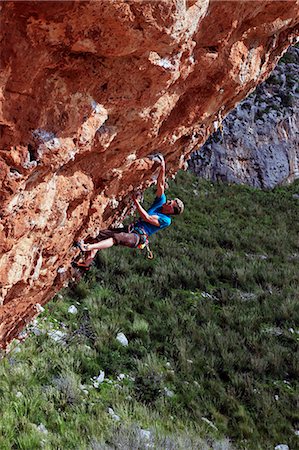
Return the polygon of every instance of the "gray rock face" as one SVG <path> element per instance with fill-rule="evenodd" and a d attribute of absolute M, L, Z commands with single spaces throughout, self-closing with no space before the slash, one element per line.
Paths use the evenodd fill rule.
<path fill-rule="evenodd" d="M 269 78 L 257 88 L 254 92 L 238 105 L 236 109 L 229 114 L 223 122 L 223 132 L 218 131 L 212 135 L 201 149 L 193 153 L 189 165 L 190 169 L 200 176 L 214 181 L 219 180 L 234 183 L 241 183 L 264 189 L 270 189 L 277 185 L 290 182 L 299 177 L 299 48 L 292 47 L 284 56 Z"/>

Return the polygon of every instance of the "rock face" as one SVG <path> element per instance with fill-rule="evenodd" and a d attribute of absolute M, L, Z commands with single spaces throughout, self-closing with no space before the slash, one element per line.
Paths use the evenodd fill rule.
<path fill-rule="evenodd" d="M 236 109 L 227 116 L 223 123 L 223 133 L 217 132 L 209 138 L 206 144 L 198 151 L 194 152 L 190 161 L 190 168 L 200 176 L 213 180 L 220 180 L 235 183 L 244 183 L 256 187 L 266 189 L 272 188 L 278 184 L 290 182 L 299 177 L 299 48 L 292 47 L 284 56 L 269 78 L 259 86 L 254 93 L 249 96 L 238 105 Z"/>
<path fill-rule="evenodd" d="M 1 205 L 0 244 L 0 272 L 1 294 L 0 319 L 0 341 L 3 348 L 16 336 L 37 311 L 70 277 L 69 265 L 74 255 L 72 248 L 73 239 L 95 236 L 100 229 L 122 220 L 129 210 L 129 193 L 137 189 L 143 190 L 152 183 L 155 168 L 145 156 L 158 148 L 165 156 L 169 177 L 182 167 L 192 151 L 207 139 L 220 115 L 224 116 L 268 75 L 285 49 L 293 43 L 298 31 L 299 1 L 258 1 L 160 0 L 154 1 L 122 0 L 65 2 L 13 1 L 1 3 L 1 36 L 0 183 Z"/>

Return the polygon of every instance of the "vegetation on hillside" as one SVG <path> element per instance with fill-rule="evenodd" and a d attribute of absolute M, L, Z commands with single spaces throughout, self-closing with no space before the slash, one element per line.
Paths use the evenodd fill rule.
<path fill-rule="evenodd" d="M 115 248 L 100 253 L 95 266 L 79 284 L 61 292 L 30 327 L 30 334 L 23 344 L 18 345 L 0 364 L 0 449 L 147 449 L 273 449 L 277 444 L 286 443 L 292 450 L 298 447 L 299 414 L 297 409 L 299 370 L 298 345 L 299 335 L 298 268 L 299 261 L 298 220 L 299 183 L 264 193 L 249 187 L 214 184 L 199 179 L 188 173 L 181 173 L 171 185 L 168 195 L 182 198 L 186 206 L 184 216 L 174 218 L 172 226 L 152 238 L 151 246 L 156 258 L 150 261 L 138 250 Z M 123 332 L 128 340 L 128 346 L 122 345 L 115 337 Z M 149 193 L 146 204 L 153 200 L 153 193 Z"/>

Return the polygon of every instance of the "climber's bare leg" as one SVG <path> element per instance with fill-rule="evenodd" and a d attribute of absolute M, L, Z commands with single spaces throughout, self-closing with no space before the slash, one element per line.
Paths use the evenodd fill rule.
<path fill-rule="evenodd" d="M 80 245 L 80 247 L 81 251 L 86 252 L 90 252 L 96 250 L 96 251 L 106 249 L 111 247 L 114 245 L 114 241 L 113 238 L 109 238 L 98 242 L 97 242 L 93 244 L 84 244 L 81 240 Z"/>
<path fill-rule="evenodd" d="M 129 233 L 117 230 L 112 232 L 113 237 L 108 237 L 95 243 L 91 244 L 86 244 L 82 241 L 77 242 L 76 245 L 81 251 L 85 253 L 84 257 L 84 261 L 92 261 L 98 251 L 110 248 L 115 245 L 120 245 L 132 248 L 136 248 L 139 242 L 139 236 L 135 233 Z"/>
<path fill-rule="evenodd" d="M 109 238 L 93 244 L 88 244 L 88 251 L 92 251 L 94 250 L 98 251 L 99 250 L 103 250 L 111 247 L 114 245 L 114 241 L 113 238 Z"/>

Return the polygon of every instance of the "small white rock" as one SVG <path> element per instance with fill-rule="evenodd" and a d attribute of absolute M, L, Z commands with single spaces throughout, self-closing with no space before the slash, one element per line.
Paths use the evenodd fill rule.
<path fill-rule="evenodd" d="M 294 431 L 295 435 L 299 437 L 299 430 L 296 430 Z"/>
<path fill-rule="evenodd" d="M 17 339 L 19 340 L 23 340 L 27 338 L 28 336 L 28 335 L 27 331 L 23 330 L 22 332 L 21 330 L 21 334 L 20 332 Z"/>
<path fill-rule="evenodd" d="M 66 335 L 66 334 L 59 330 L 52 330 L 48 331 L 48 336 L 53 340 L 56 342 L 63 342 L 63 340 Z"/>
<path fill-rule="evenodd" d="M 121 381 L 126 378 L 126 375 L 124 374 L 119 374 L 117 378 L 120 382 Z"/>
<path fill-rule="evenodd" d="M 166 396 L 170 398 L 171 398 L 175 395 L 174 392 L 166 387 L 164 387 L 164 391 Z"/>
<path fill-rule="evenodd" d="M 77 314 L 78 310 L 76 307 L 77 306 L 72 305 L 68 308 L 68 312 L 72 314 Z"/>
<path fill-rule="evenodd" d="M 116 421 L 120 421 L 120 417 L 116 414 L 115 413 L 113 409 L 112 408 L 108 408 L 108 412 L 109 414 L 112 418 L 113 419 Z"/>
<path fill-rule="evenodd" d="M 128 340 L 124 334 L 125 333 L 118 333 L 116 337 L 116 339 L 120 344 L 124 346 L 128 346 Z"/>
<path fill-rule="evenodd" d="M 105 375 L 104 371 L 100 371 L 99 375 L 97 376 L 99 377 L 94 377 L 93 382 L 94 380 L 93 386 L 94 384 L 94 387 L 98 388 L 100 383 L 101 384 L 104 380 L 105 379 Z"/>
<path fill-rule="evenodd" d="M 100 373 L 97 378 L 96 381 L 101 383 L 102 382 L 104 381 L 105 375 L 104 371 L 100 371 Z"/>
<path fill-rule="evenodd" d="M 38 303 L 36 303 L 35 308 L 38 313 L 40 313 L 44 312 L 45 309 Z"/>
<path fill-rule="evenodd" d="M 89 393 L 89 392 L 86 385 L 81 385 L 80 383 L 79 387 L 82 392 L 86 395 L 90 394 Z"/>
<path fill-rule="evenodd" d="M 280 444 L 276 446 L 275 445 L 275 450 L 289 450 L 289 446 L 285 444 Z"/>
<path fill-rule="evenodd" d="M 44 434 L 48 434 L 48 431 L 45 426 L 41 423 L 37 426 L 38 431 Z"/>
<path fill-rule="evenodd" d="M 126 158 L 128 162 L 131 162 L 137 159 L 136 154 L 134 153 L 132 153 L 128 155 L 127 158 Z"/>
<path fill-rule="evenodd" d="M 277 402 L 279 400 L 279 396 L 277 395 L 275 395 L 274 398 Z"/>
<path fill-rule="evenodd" d="M 21 393 L 19 390 L 16 394 L 16 397 L 19 398 L 23 397 L 22 391 Z"/>
<path fill-rule="evenodd" d="M 151 438 L 151 432 L 148 430 L 140 429 L 140 437 L 145 440 L 150 440 Z"/>
<path fill-rule="evenodd" d="M 45 331 L 42 330 L 37 327 L 32 327 L 34 328 L 31 328 L 32 333 L 37 336 L 39 336 L 46 333 L 45 332 Z"/>

